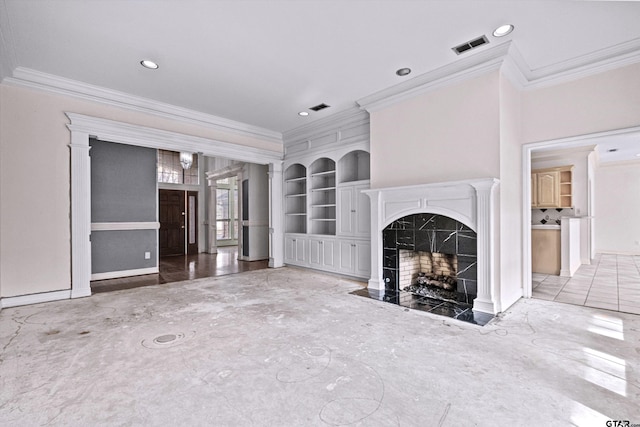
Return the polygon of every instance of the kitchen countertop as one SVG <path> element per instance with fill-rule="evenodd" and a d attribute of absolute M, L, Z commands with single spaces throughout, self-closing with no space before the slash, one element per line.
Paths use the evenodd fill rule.
<path fill-rule="evenodd" d="M 550 230 L 560 230 L 560 225 L 556 224 L 534 224 L 530 227 L 533 229 Z"/>

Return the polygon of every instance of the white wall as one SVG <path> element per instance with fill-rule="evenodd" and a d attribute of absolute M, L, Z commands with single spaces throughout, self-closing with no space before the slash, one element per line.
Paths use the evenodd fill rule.
<path fill-rule="evenodd" d="M 52 291 L 70 289 L 70 153 L 69 149 L 70 133 L 66 126 L 68 120 L 63 112 L 67 111 L 196 136 L 281 152 L 283 148 L 280 144 L 220 131 L 216 129 L 184 123 L 73 98 L 20 88 L 0 85 L 0 192 L 2 199 L 0 210 L 0 296 L 7 297 Z"/>
<path fill-rule="evenodd" d="M 500 76 L 500 161 L 499 222 L 496 228 L 499 245 L 497 273 L 500 286 L 499 299 L 501 311 L 506 309 L 523 295 L 522 271 L 523 267 L 522 247 L 523 235 L 518 231 L 522 229 L 523 217 L 521 197 L 522 193 L 522 162 L 516 160 L 521 156 L 522 95 L 504 76 Z"/>
<path fill-rule="evenodd" d="M 640 126 L 640 62 L 570 82 L 534 90 L 523 91 L 522 138 L 523 143 L 552 140 L 595 133 Z M 602 192 L 594 191 L 593 212 L 596 218 L 593 225 L 585 222 L 582 228 L 583 232 L 590 227 L 593 231 L 591 234 L 594 241 L 582 245 L 582 262 L 589 262 L 588 257 L 589 252 L 594 253 L 603 250 L 608 244 L 598 242 L 602 237 L 611 238 L 601 231 L 597 231 L 599 222 L 611 222 L 608 211 L 600 212 L 600 207 L 606 207 L 600 199 Z M 599 173 L 594 178 L 596 188 L 598 188 Z M 580 215 L 587 214 L 581 209 Z"/>
<path fill-rule="evenodd" d="M 496 71 L 462 83 L 423 94 L 380 110 L 371 112 L 371 188 L 379 188 L 477 178 L 498 177 L 500 173 L 499 116 L 499 94 L 498 87 L 499 75 Z"/>
<path fill-rule="evenodd" d="M 615 253 L 640 255 L 640 160 L 635 162 L 611 164 L 601 164 L 595 171 L 596 178 L 595 185 L 595 235 L 596 253 Z"/>
<path fill-rule="evenodd" d="M 523 143 L 541 141 L 546 141 L 570 136 L 583 135 L 615 129 L 621 129 L 640 125 L 640 63 L 594 75 L 570 82 L 534 90 L 524 90 L 523 97 L 522 125 L 523 129 Z"/>

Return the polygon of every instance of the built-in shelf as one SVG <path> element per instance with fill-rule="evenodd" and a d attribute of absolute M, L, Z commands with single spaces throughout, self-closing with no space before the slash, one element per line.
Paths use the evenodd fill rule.
<path fill-rule="evenodd" d="M 332 159 L 326 158 L 319 158 L 310 165 L 311 195 L 310 205 L 313 210 L 313 218 L 311 218 L 311 233 L 316 234 L 331 235 L 335 235 L 336 231 L 336 163 Z"/>
<path fill-rule="evenodd" d="M 368 152 L 360 150 L 355 150 L 344 155 L 338 162 L 339 170 L 339 182 L 343 183 L 367 180 L 370 180 L 370 155 Z"/>
<path fill-rule="evenodd" d="M 307 170 L 302 164 L 293 164 L 287 168 L 284 175 L 285 179 L 285 232 L 290 233 L 306 233 L 307 229 Z"/>

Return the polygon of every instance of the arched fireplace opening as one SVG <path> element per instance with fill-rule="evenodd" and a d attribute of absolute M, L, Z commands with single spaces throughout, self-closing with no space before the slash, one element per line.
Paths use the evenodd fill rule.
<path fill-rule="evenodd" d="M 464 224 L 452 218 L 438 214 L 420 213 L 406 216 L 394 221 L 383 229 L 383 277 L 386 291 L 409 295 L 416 298 L 427 298 L 454 303 L 464 306 L 471 306 L 477 294 L 477 233 Z"/>

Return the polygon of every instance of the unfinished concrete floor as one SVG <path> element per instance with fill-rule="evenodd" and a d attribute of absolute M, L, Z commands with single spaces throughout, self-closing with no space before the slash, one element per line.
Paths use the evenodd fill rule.
<path fill-rule="evenodd" d="M 607 419 L 640 421 L 640 316 L 540 300 L 522 300 L 484 327 L 349 294 L 363 284 L 324 274 L 295 268 L 281 268 L 98 294 L 88 298 L 4 309 L 0 313 L 0 425 L 203 425 L 226 426 L 386 426 L 605 425 Z"/>

